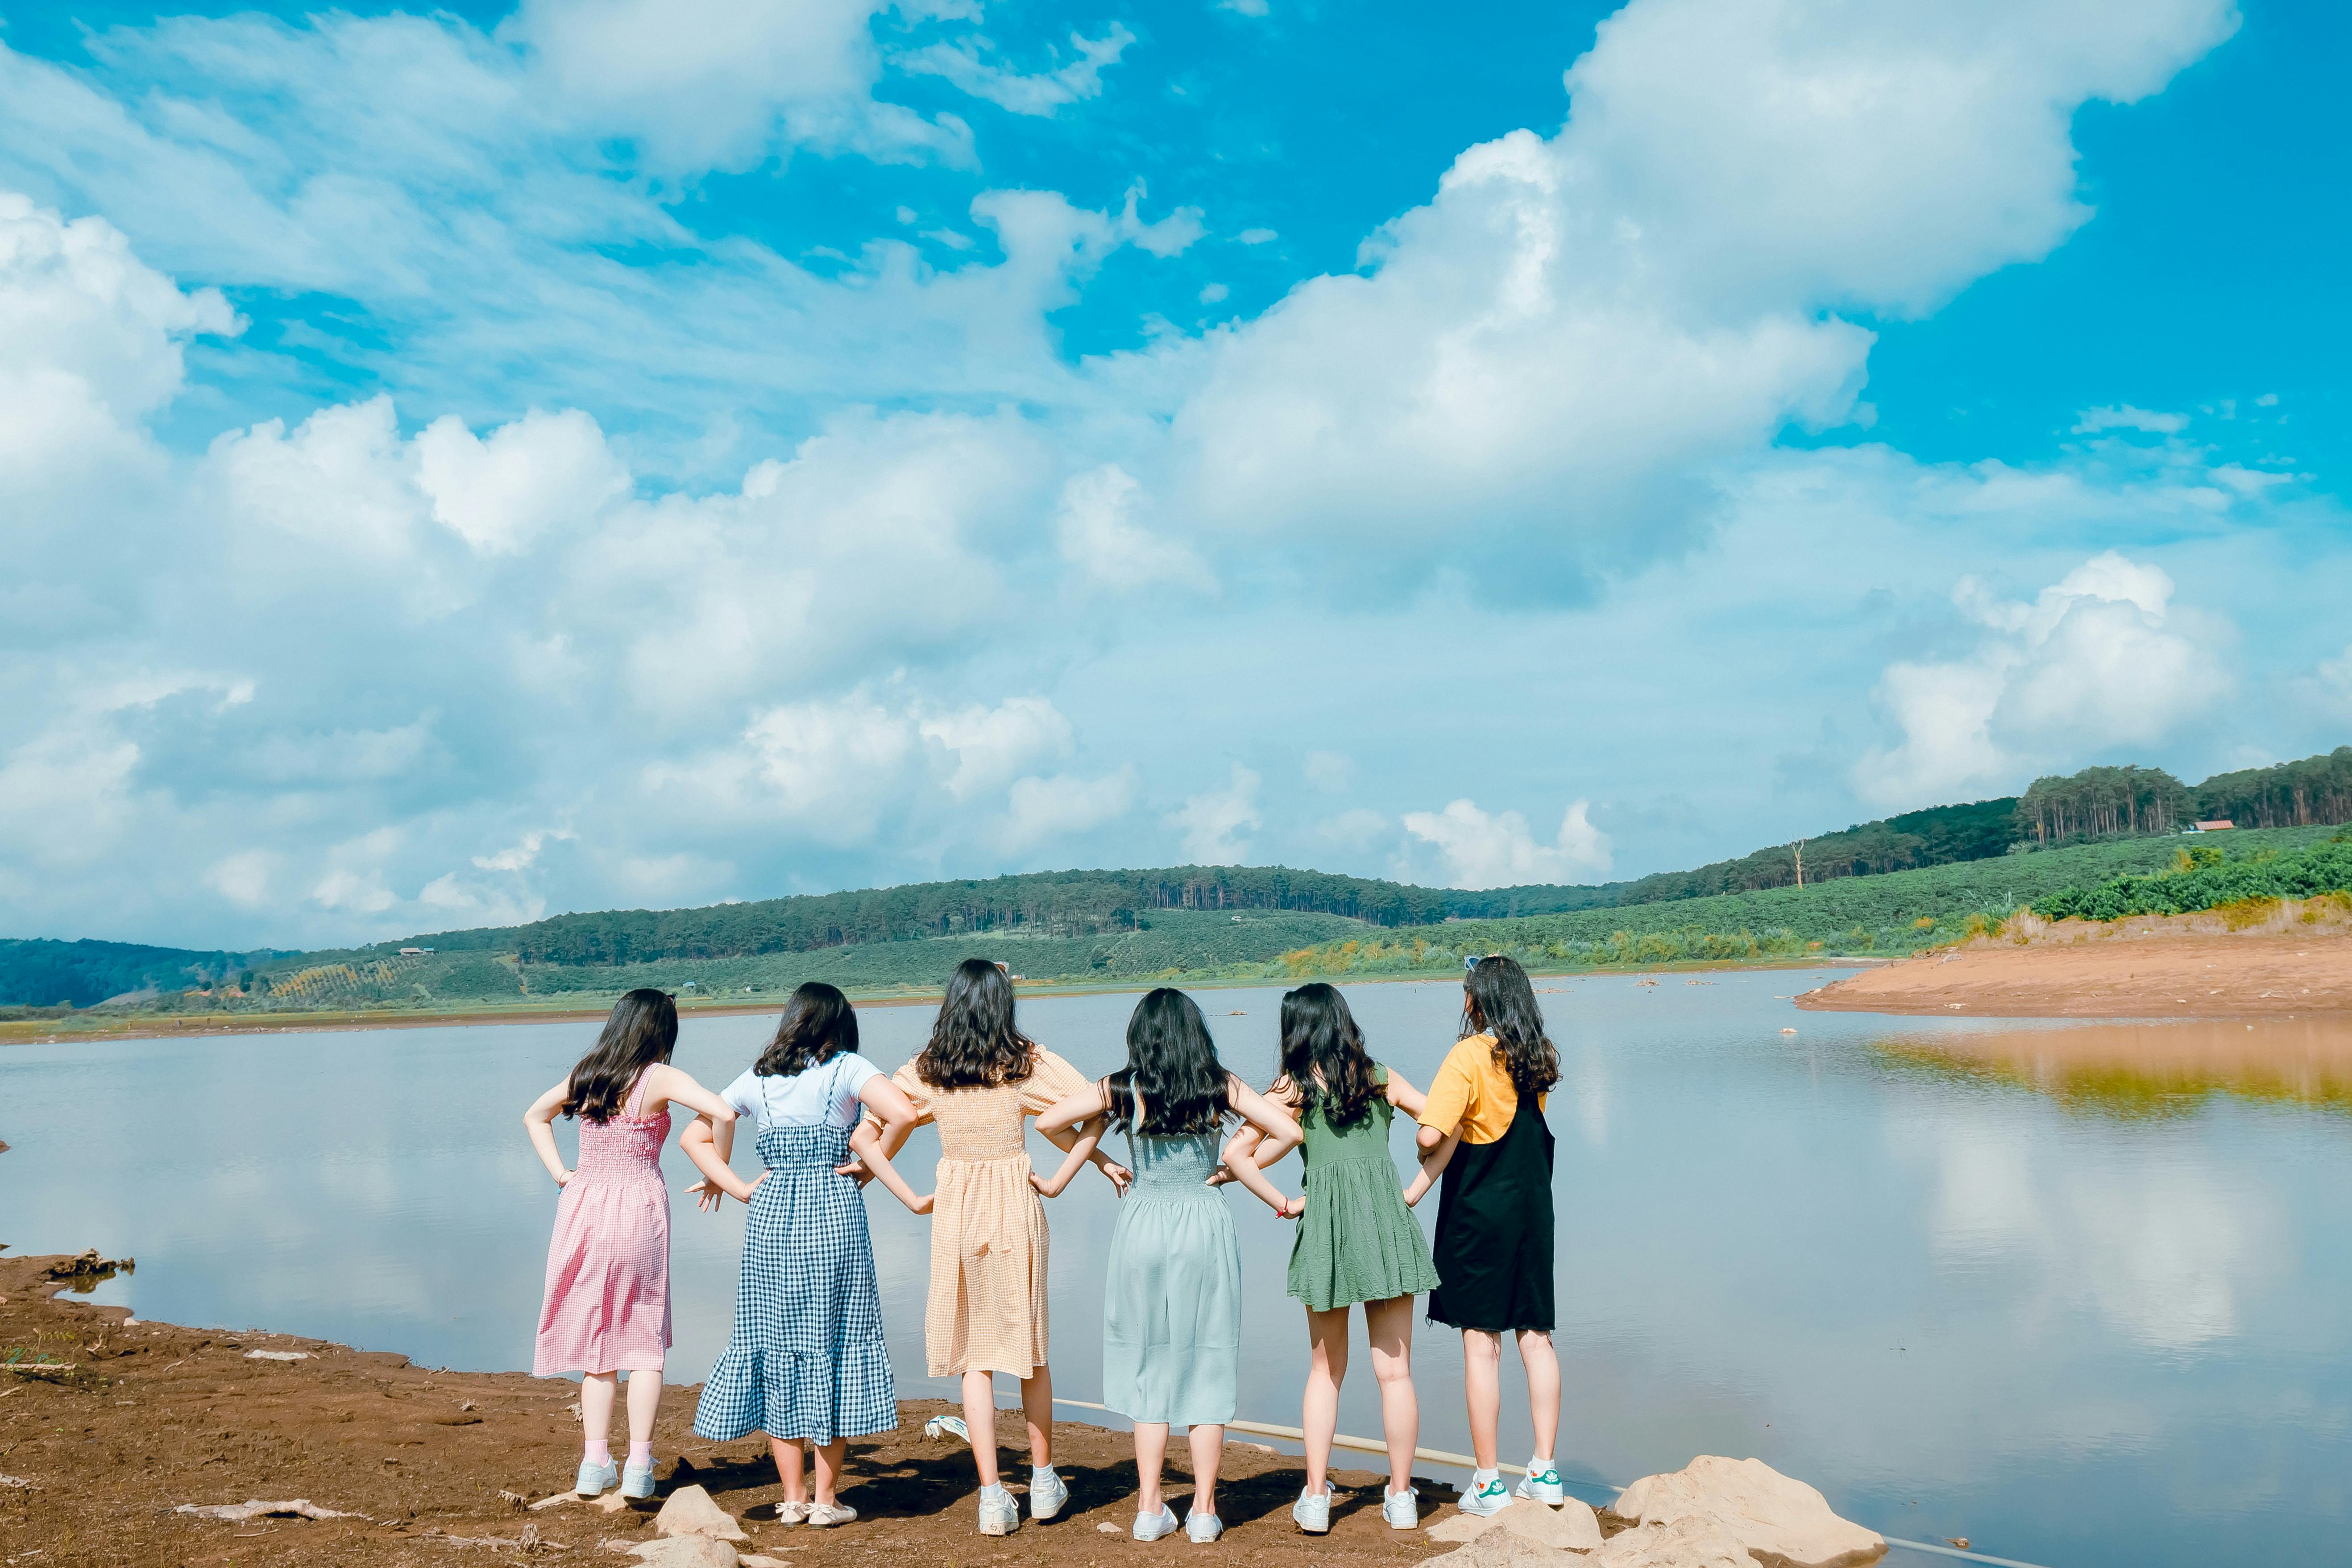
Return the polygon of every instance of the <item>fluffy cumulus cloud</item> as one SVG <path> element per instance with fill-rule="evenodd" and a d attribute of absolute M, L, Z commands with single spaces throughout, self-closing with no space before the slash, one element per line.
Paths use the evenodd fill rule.
<path fill-rule="evenodd" d="M 0 46 L 0 466 L 13 571 L 0 581 L 0 930 L 200 942 L 329 942 L 525 918 L 547 909 L 708 900 L 1041 865 L 1286 858 L 1381 871 L 1418 854 L 1461 887 L 1591 879 L 1611 873 L 1590 800 L 1709 725 L 1624 681 L 1580 681 L 1573 722 L 1529 721 L 1564 671 L 1613 668 L 1644 637 L 1680 692 L 1733 690 L 1712 722 L 1827 812 L 1921 802 L 2075 752 L 2151 743 L 2211 709 L 2234 677 L 2232 627 L 2217 605 L 2231 569 L 2202 547 L 2231 521 L 2278 504 L 2289 477 L 2220 460 L 2180 417 L 2117 402 L 2084 412 L 2064 461 L 2042 468 L 1916 464 L 1885 448 L 1776 453 L 1780 433 L 1857 424 L 1874 322 L 1933 310 L 1972 279 L 2060 245 L 2086 218 L 2068 124 L 2082 103 L 2154 92 L 2235 25 L 2227 0 L 1860 6 L 1837 0 L 1633 0 L 1568 73 L 1568 117 L 1553 134 L 1517 131 L 1430 170 L 1424 202 L 1379 227 L 1343 273 L 1280 279 L 1276 229 L 1252 224 L 1217 253 L 1229 287 L 1190 256 L 1230 215 L 1152 196 L 1104 141 L 1105 183 L 1082 200 L 987 168 L 990 126 L 1082 136 L 1085 117 L 1129 87 L 1150 42 L 1107 18 L 1050 38 L 982 31 L 980 6 L 939 0 L 526 1 L 503 24 L 328 11 L 296 24 L 250 15 L 89 33 L 71 66 Z M 1807 689 L 1823 714 L 1876 687 L 1889 727 L 1880 749 L 1757 733 L 1743 616 L 1837 598 L 1819 614 Z M 843 247 L 763 213 L 740 233 L 724 195 L 812 157 L 864 161 L 829 185 L 876 193 L 872 234 Z M 1125 335 L 1073 332 L 1074 309 L 1151 277 L 1235 314 L 1188 331 L 1141 310 Z M 2332 644 L 2298 655 L 2297 691 L 2352 691 Z M 1470 800 L 1574 798 L 1554 833 Z M 2051 586 L 2019 598 L 1969 583 L 1969 572 Z"/>
<path fill-rule="evenodd" d="M 2000 600 L 1974 577 L 1961 580 L 1953 600 L 1985 634 L 1970 655 L 1948 661 L 1893 664 L 1880 681 L 1878 699 L 1904 734 L 1899 745 L 1867 752 L 1854 771 L 1858 790 L 1871 803 L 1896 807 L 1945 799 L 1950 792 L 2003 782 L 2037 760 L 2095 754 L 2118 745 L 2147 745 L 2209 710 L 2231 688 L 2231 626 L 2191 607 L 2174 605 L 2175 583 L 2162 569 L 2108 552 L 2086 562 L 2028 602 Z"/>
<path fill-rule="evenodd" d="M 1471 889 L 1546 883 L 1574 883 L 1604 879 L 1613 864 L 1610 838 L 1589 820 L 1590 802 L 1580 799 L 1569 805 L 1552 843 L 1537 840 L 1525 816 L 1514 810 L 1489 815 L 1469 799 L 1457 799 L 1438 812 L 1410 812 L 1402 817 L 1404 828 L 1414 837 L 1435 847 L 1445 866 L 1445 885 Z"/>

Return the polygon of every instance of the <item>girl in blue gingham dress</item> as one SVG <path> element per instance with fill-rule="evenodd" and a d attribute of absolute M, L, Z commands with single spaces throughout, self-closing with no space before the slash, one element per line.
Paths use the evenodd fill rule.
<path fill-rule="evenodd" d="M 913 1194 L 882 1152 L 887 1137 L 905 1138 L 918 1114 L 902 1090 L 858 1052 L 856 1015 L 837 988 L 814 982 L 796 990 L 771 1046 L 720 1097 L 759 1124 L 758 1149 L 767 1170 L 749 1184 L 728 1169 L 732 1131 L 698 1122 L 683 1142 L 707 1180 L 696 1188 L 706 1205 L 730 1194 L 750 1205 L 732 1335 L 703 1388 L 693 1427 L 699 1436 L 721 1442 L 764 1431 L 786 1496 L 778 1516 L 785 1523 L 839 1524 L 856 1516 L 836 1499 L 847 1438 L 894 1430 L 898 1423 L 895 1384 L 882 1327 L 874 1259 L 861 1190 L 864 1181 L 877 1178 L 917 1214 L 929 1212 L 931 1199 Z M 814 1499 L 806 1491 L 803 1458 L 813 1447 L 816 1457 Z M 881 1120 L 861 1123 L 861 1106 Z"/>

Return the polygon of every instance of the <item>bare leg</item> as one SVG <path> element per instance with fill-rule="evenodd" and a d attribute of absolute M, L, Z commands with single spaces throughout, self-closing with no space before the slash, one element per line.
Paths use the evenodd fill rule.
<path fill-rule="evenodd" d="M 1497 1468 L 1501 1339 L 1499 1333 L 1479 1330 L 1463 1330 L 1467 1413 L 1475 1460 L 1481 1469 L 1492 1471 Z"/>
<path fill-rule="evenodd" d="M 1212 1514 L 1215 1513 L 1215 1489 L 1224 1439 L 1224 1426 L 1219 1425 L 1195 1425 L 1190 1427 L 1188 1437 L 1194 1470 L 1194 1489 L 1190 1510 L 1192 1513 Z"/>
<path fill-rule="evenodd" d="M 845 1439 L 837 1438 L 821 1447 L 814 1446 L 815 1454 L 815 1501 L 831 1506 L 836 1502 L 836 1493 L 845 1462 Z"/>
<path fill-rule="evenodd" d="M 1418 1434 L 1417 1396 L 1411 1373 L 1411 1344 L 1413 1297 L 1406 1295 L 1364 1305 L 1374 1370 L 1381 1395 L 1383 1428 L 1390 1461 L 1390 1492 L 1409 1489 Z"/>
<path fill-rule="evenodd" d="M 1525 1329 L 1517 1334 L 1517 1342 L 1528 1381 L 1537 1455 L 1547 1458 L 1554 1455 L 1560 1410 L 1561 1384 L 1557 1355 L 1549 1332 Z"/>
<path fill-rule="evenodd" d="M 1305 1388 L 1302 1411 L 1307 1496 L 1320 1495 L 1327 1482 L 1328 1463 L 1336 1426 L 1338 1399 L 1347 1369 L 1349 1311 L 1344 1307 L 1336 1310 L 1307 1312 L 1310 1342 L 1310 1366 Z"/>
<path fill-rule="evenodd" d="M 1139 1517 L 1156 1516 L 1164 1504 L 1162 1494 L 1162 1473 L 1170 1430 L 1167 1423 L 1136 1423 L 1133 1429 L 1139 1475 L 1138 1513 Z"/>
<path fill-rule="evenodd" d="M 648 1444 L 652 1438 L 662 1392 L 662 1373 L 657 1370 L 633 1370 L 629 1375 L 626 1402 L 631 1444 Z"/>
<path fill-rule="evenodd" d="M 580 1402 L 585 1444 L 607 1446 L 618 1384 L 618 1373 L 587 1373 L 583 1382 Z"/>
<path fill-rule="evenodd" d="M 1052 1450 L 1054 1426 L 1052 1405 L 1052 1380 L 1049 1367 L 1040 1363 L 1031 1377 L 1021 1381 L 1021 1391 L 1029 1443 L 1030 1464 L 1036 1468 L 1050 1467 L 1053 1461 Z"/>
<path fill-rule="evenodd" d="M 803 1503 L 808 1501 L 803 1464 L 804 1445 L 802 1440 L 771 1437 L 772 1455 L 787 1501 Z"/>
<path fill-rule="evenodd" d="M 966 1371 L 961 1377 L 962 1405 L 971 1448 L 976 1462 L 980 1483 L 984 1488 L 995 1487 L 1000 1481 L 995 1431 L 992 1375 L 985 1371 Z"/>

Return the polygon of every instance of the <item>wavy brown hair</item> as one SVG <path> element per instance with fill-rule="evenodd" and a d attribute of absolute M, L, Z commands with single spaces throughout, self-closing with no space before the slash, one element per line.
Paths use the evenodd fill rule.
<path fill-rule="evenodd" d="M 789 998 L 775 1034 L 753 1066 L 756 1076 L 793 1077 L 838 1055 L 858 1049 L 858 1027 L 855 1011 L 840 989 L 821 981 L 802 984 Z"/>
<path fill-rule="evenodd" d="M 1480 960 L 1465 975 L 1465 1004 L 1460 1027 L 1463 1039 L 1487 1033 L 1494 1037 L 1493 1056 L 1522 1096 L 1547 1092 L 1559 1079 L 1558 1052 L 1545 1032 L 1543 1017 L 1526 972 L 1517 961 L 1505 955 L 1490 955 Z"/>
<path fill-rule="evenodd" d="M 657 989 L 641 988 L 625 993 L 616 1003 L 593 1047 L 572 1068 L 560 1114 L 602 1124 L 621 1111 L 634 1085 L 649 1066 L 670 1060 L 679 1026 L 674 999 Z"/>
<path fill-rule="evenodd" d="M 1003 971 L 993 962 L 974 958 L 961 962 L 950 976 L 927 1046 L 914 1061 L 918 1078 L 932 1088 L 944 1090 L 1021 1082 L 1032 1075 L 1037 1046 L 1014 1026 L 1014 991 Z"/>
<path fill-rule="evenodd" d="M 1286 1083 L 1296 1093 L 1300 1114 L 1318 1109 L 1328 1127 L 1343 1128 L 1363 1120 L 1381 1093 L 1362 1035 L 1341 993 L 1329 984 L 1316 981 L 1285 994 L 1280 1009 L 1280 1088 Z"/>

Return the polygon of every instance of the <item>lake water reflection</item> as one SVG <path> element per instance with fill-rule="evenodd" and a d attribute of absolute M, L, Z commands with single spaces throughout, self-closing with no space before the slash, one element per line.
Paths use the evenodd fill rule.
<path fill-rule="evenodd" d="M 2343 1559 L 2352 1444 L 2352 1121 L 2344 1114 L 2352 1047 L 2341 1028 L 2197 1025 L 2116 1030 L 1797 1013 L 1784 999 L 1822 976 L 1786 972 L 1538 981 L 1566 1073 L 1549 1110 L 1559 1142 L 1560 1348 L 1570 1386 L 1561 1468 L 1597 1483 L 1679 1466 L 1698 1451 L 1756 1456 L 1820 1486 L 1843 1511 L 1895 1536 L 1969 1536 L 1978 1551 L 2062 1567 Z M 161 1320 L 310 1333 L 457 1367 L 527 1368 L 554 1193 L 523 1140 L 520 1112 L 593 1037 L 582 1023 L 24 1047 L 0 1051 L 0 1183 L 15 1249 L 136 1255 L 140 1268 L 97 1292 Z M 1305 1362 L 1303 1315 L 1282 1291 L 1289 1227 L 1235 1190 L 1245 1277 L 1244 1415 L 1294 1423 Z M 1110 1190 L 1089 1173 L 1052 1205 L 1055 1376 L 1064 1394 L 1097 1397 L 1100 1329 L 1093 1276 L 1116 1215 Z M 710 1216 L 675 1205 L 676 1381 L 698 1379 L 718 1353 L 730 1320 L 741 1209 Z M 1453 1038 L 1459 986 L 1427 983 L 1349 988 L 1376 1053 L 1423 1085 Z M 908 1394 L 950 1394 L 919 1376 L 928 1226 L 877 1192 L 870 1199 L 891 1341 Z M 1026 1000 L 1024 1026 L 1091 1073 L 1117 1065 L 1129 995 Z M 1202 992 L 1229 1064 L 1261 1084 L 1271 1074 L 1277 990 Z M 1426 1444 L 1465 1448 L 1456 1340 L 1424 1328 L 1417 1350 Z M 770 1019 L 689 1019 L 677 1062 L 715 1088 L 749 1063 Z M 867 1054 L 893 1068 L 920 1047 L 928 1008 L 862 1009 Z M 1344 1391 L 1342 1429 L 1378 1432 L 1368 1361 Z M 1523 1398 L 1506 1397 L 1507 1458 L 1528 1448 Z M 927 1131 L 903 1159 L 922 1186 L 937 1147 Z"/>

